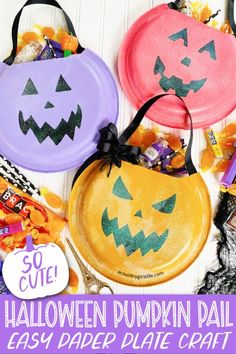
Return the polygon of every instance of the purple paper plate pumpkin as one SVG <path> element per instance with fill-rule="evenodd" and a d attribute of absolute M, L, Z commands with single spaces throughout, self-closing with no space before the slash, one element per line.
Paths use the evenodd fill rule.
<path fill-rule="evenodd" d="M 81 164 L 95 149 L 97 144 L 97 130 L 111 121 L 116 122 L 118 114 L 118 95 L 114 80 L 108 68 L 101 58 L 88 49 L 81 49 L 79 53 L 66 58 L 62 58 L 9 65 L 9 58 L 0 65 L 0 100 L 2 104 L 0 116 L 1 122 L 0 149 L 1 153 L 18 165 L 35 171 L 48 172 L 56 172 L 74 168 Z M 39 2 L 59 7 L 59 4 L 54 1 L 39 0 Z M 24 6 L 30 5 L 33 1 L 28 1 Z M 16 26 L 14 21 L 13 30 Z"/>

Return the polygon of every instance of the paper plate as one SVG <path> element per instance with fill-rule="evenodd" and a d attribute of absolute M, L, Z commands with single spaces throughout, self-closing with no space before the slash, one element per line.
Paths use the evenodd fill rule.
<path fill-rule="evenodd" d="M 48 172 L 54 172 L 66 170 L 78 167 L 96 148 L 99 129 L 110 122 L 116 122 L 118 115 L 118 98 L 116 86 L 109 70 L 103 61 L 91 51 L 87 49 L 80 54 L 66 58 L 11 65 L 1 64 L 0 71 L 0 99 L 1 103 L 0 122 L 1 129 L 0 142 L 0 152 L 16 164 L 33 171 Z"/>
<path fill-rule="evenodd" d="M 121 84 L 129 100 L 137 109 L 150 98 L 164 92 L 175 93 L 183 97 L 192 115 L 195 128 L 207 127 L 225 118 L 236 106 L 236 95 L 230 93 L 235 91 L 236 82 L 235 69 L 232 64 L 236 59 L 236 41 L 234 36 L 227 35 L 170 8 L 165 4 L 157 7 L 146 13 L 135 22 L 126 35 L 120 50 L 118 65 Z M 189 128 L 188 122 L 185 118 L 185 112 L 179 101 L 169 97 L 169 102 L 161 103 L 149 110 L 147 117 L 156 122 L 169 127 L 184 129 Z"/>
<path fill-rule="evenodd" d="M 100 170 L 101 162 L 94 162 L 81 174 L 77 180 L 70 197 L 68 218 L 70 231 L 77 248 L 86 261 L 99 272 L 110 279 L 124 284 L 138 286 L 147 286 L 161 283 L 175 277 L 182 272 L 194 261 L 201 251 L 207 239 L 211 224 L 211 210 L 209 194 L 204 182 L 198 173 L 191 176 L 180 179 L 168 176 L 137 166 L 122 161 L 122 168 L 113 167 L 109 178 L 107 178 L 107 170 Z M 175 203 L 171 210 L 159 212 L 152 206 L 157 202 L 170 200 L 169 196 L 175 196 Z M 169 188 L 161 188 L 162 184 Z M 168 204 L 163 202 L 163 206 Z"/>

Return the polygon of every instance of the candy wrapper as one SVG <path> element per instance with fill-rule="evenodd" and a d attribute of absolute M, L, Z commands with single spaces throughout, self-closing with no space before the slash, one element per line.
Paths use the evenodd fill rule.
<path fill-rule="evenodd" d="M 26 236 L 31 235 L 35 245 L 42 244 L 55 243 L 64 249 L 61 239 L 61 233 L 67 221 L 36 201 L 27 194 L 23 192 L 2 178 L 0 176 L 0 228 L 15 229 L 7 227 L 10 225 L 15 225 L 21 222 L 23 230 L 6 236 L 3 234 L 0 238 L 0 249 L 6 252 L 10 252 L 17 248 L 24 248 L 26 241 Z"/>
<path fill-rule="evenodd" d="M 14 64 L 20 64 L 26 62 L 34 61 L 39 55 L 43 50 L 46 44 L 46 41 L 42 39 L 43 40 L 39 40 L 31 42 L 21 49 L 21 50 L 17 55 L 14 61 Z"/>
<path fill-rule="evenodd" d="M 61 58 L 64 56 L 64 52 L 62 50 L 60 43 L 57 42 L 49 39 L 45 37 L 47 43 L 43 50 L 40 54 L 36 59 L 36 61 L 46 60 L 56 58 Z"/>
<path fill-rule="evenodd" d="M 155 143 L 144 149 L 140 156 L 140 161 L 141 165 L 145 167 L 165 174 L 179 176 L 187 174 L 187 171 L 185 167 L 185 154 L 184 149 L 185 145 L 184 140 L 177 137 L 173 135 L 167 135 L 165 138 L 160 136 L 156 135 Z"/>

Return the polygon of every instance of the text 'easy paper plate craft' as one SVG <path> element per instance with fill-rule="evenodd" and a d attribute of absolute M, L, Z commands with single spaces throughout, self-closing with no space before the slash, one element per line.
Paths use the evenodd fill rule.
<path fill-rule="evenodd" d="M 75 182 L 69 202 L 69 226 L 75 244 L 86 261 L 98 271 L 110 279 L 127 285 L 144 286 L 158 284 L 175 277 L 188 268 L 200 253 L 207 239 L 211 224 L 211 205 L 208 190 L 200 174 L 196 171 L 191 158 L 191 150 L 193 135 L 192 131 L 186 154 L 186 167 L 190 176 L 182 178 L 172 177 L 135 165 L 138 149 L 130 146 L 124 145 L 140 123 L 148 110 L 161 96 L 156 96 L 145 104 L 140 110 L 131 124 L 118 139 L 116 127 L 112 124 L 101 130 L 101 138 L 98 146 L 99 150 L 85 162 L 76 175 Z M 110 165 L 110 172 L 106 165 L 107 161 Z"/>
<path fill-rule="evenodd" d="M 158 94 L 165 93 L 174 93 L 184 98 L 192 115 L 194 128 L 206 127 L 223 119 L 236 108 L 236 95 L 234 94 L 236 82 L 235 68 L 233 64 L 236 60 L 236 40 L 234 36 L 223 33 L 177 11 L 176 3 L 163 4 L 154 8 L 146 13 L 135 22 L 126 35 L 120 50 L 118 67 L 121 84 L 131 103 L 138 109 L 146 100 Z M 185 111 L 177 101 L 170 97 L 165 103 L 161 103 L 159 108 L 153 107 L 147 114 L 148 118 L 165 126 L 183 129 L 189 128 L 189 122 L 186 118 Z M 230 1 L 230 19 L 234 29 L 233 10 L 233 1 Z"/>
<path fill-rule="evenodd" d="M 43 4 L 55 6 L 61 9 L 60 5 L 55 0 L 29 0 L 17 15 L 13 25 L 13 50 L 11 56 L 0 64 L 0 95 L 1 105 L 0 122 L 1 126 L 0 147 L 1 153 L 17 164 L 31 170 L 46 172 L 55 172 L 74 168 L 78 166 L 96 149 L 97 130 L 111 120 L 116 123 L 118 112 L 118 97 L 115 82 L 108 68 L 101 58 L 88 49 L 78 48 L 78 53 L 66 58 L 61 58 L 17 64 L 13 64 L 16 53 L 18 26 L 22 11 L 25 6 L 36 4 Z M 69 18 L 63 10 L 68 27 L 68 31 L 75 35 L 75 31 Z"/>

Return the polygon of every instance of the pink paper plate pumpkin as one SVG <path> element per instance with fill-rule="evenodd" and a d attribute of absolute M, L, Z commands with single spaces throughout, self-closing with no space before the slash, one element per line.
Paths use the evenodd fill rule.
<path fill-rule="evenodd" d="M 164 4 L 156 7 L 146 13 L 135 22 L 128 32 L 121 47 L 119 58 L 119 74 L 122 87 L 132 104 L 138 109 L 148 98 L 161 93 L 174 93 L 185 98 L 186 103 L 192 115 L 195 128 L 206 127 L 226 117 L 236 107 L 236 96 L 230 93 L 235 91 L 236 79 L 235 70 L 233 64 L 236 59 L 236 41 L 234 35 L 227 35 L 187 16 Z M 175 128 L 189 128 L 182 105 L 172 98 L 169 98 L 167 103 L 158 106 L 158 111 L 154 106 L 146 116 L 160 124 Z"/>

